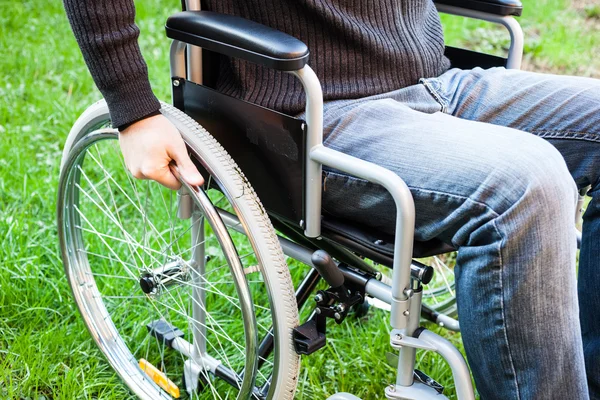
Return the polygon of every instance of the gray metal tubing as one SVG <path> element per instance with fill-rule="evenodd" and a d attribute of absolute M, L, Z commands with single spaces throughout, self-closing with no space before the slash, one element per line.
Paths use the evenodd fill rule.
<path fill-rule="evenodd" d="M 187 80 L 200 84 L 202 83 L 202 50 L 199 46 L 187 45 Z M 195 11 L 199 11 L 201 8 L 201 4 L 200 0 L 186 0 L 186 10 Z"/>
<path fill-rule="evenodd" d="M 192 280 L 194 286 L 192 289 L 192 313 L 194 321 L 192 324 L 193 340 L 193 358 L 196 363 L 200 363 L 202 358 L 206 353 L 206 295 L 204 278 L 205 276 L 205 249 L 204 220 L 200 210 L 195 210 L 196 219 L 192 221 L 192 240 L 193 256 L 191 266 L 195 272 L 193 273 Z"/>
<path fill-rule="evenodd" d="M 287 239 L 277 235 L 283 250 L 286 255 L 303 263 L 309 266 L 314 267 L 311 260 L 312 251 Z M 219 209 L 218 211 L 225 225 L 245 235 L 246 233 L 242 224 L 240 224 L 239 219 L 234 215 L 226 211 Z"/>
<path fill-rule="evenodd" d="M 327 398 L 327 400 L 362 400 L 356 396 L 353 395 L 348 393 L 340 392 L 341 393 L 337 393 Z"/>
<path fill-rule="evenodd" d="M 367 283 L 365 289 L 366 293 L 375 298 L 387 304 L 391 304 L 392 295 L 390 286 L 375 279 L 370 279 Z"/>
<path fill-rule="evenodd" d="M 404 312 L 408 310 L 408 298 L 405 290 L 410 288 L 410 268 L 412 260 L 413 240 L 415 221 L 415 211 L 413 198 L 405 182 L 396 174 L 389 170 L 377 165 L 337 151 L 319 145 L 314 147 L 310 153 L 311 159 L 320 163 L 352 175 L 383 186 L 391 195 L 395 202 L 397 211 L 392 279 L 391 324 L 394 329 L 405 329 L 407 322 L 407 318 Z"/>
<path fill-rule="evenodd" d="M 186 44 L 180 41 L 173 40 L 170 47 L 170 67 L 171 77 L 186 77 L 185 54 Z"/>
<path fill-rule="evenodd" d="M 396 400 L 394 399 L 403 400 L 447 400 L 448 398 L 431 387 L 419 382 L 414 382 L 412 386 L 407 387 L 401 386 L 388 386 L 385 390 L 385 395 L 387 399 Z"/>
<path fill-rule="evenodd" d="M 181 179 L 177 167 L 172 166 L 171 171 L 181 182 L 183 187 L 196 199 L 198 207 L 211 227 L 221 247 L 223 255 L 229 268 L 240 303 L 239 308 L 242 314 L 245 330 L 245 341 L 246 371 L 253 373 L 246 374 L 243 379 L 239 393 L 240 398 L 250 397 L 257 373 L 258 357 L 258 341 L 256 316 L 250 290 L 247 284 L 244 269 L 236 249 L 227 230 L 226 226 L 213 206 L 205 192 L 198 187 L 193 187 Z M 192 355 L 196 355 L 196 346 L 194 346 Z M 195 330 L 194 335 L 199 332 Z"/>
<path fill-rule="evenodd" d="M 307 237 L 318 237 L 321 233 L 321 214 L 322 164 L 311 157 L 311 150 L 322 145 L 323 135 L 323 96 L 321 86 L 318 78 L 312 69 L 307 64 L 302 70 L 290 72 L 300 80 L 304 88 L 306 97 L 306 112 L 305 117 L 307 125 L 306 153 L 305 186 L 305 211 L 304 232 Z"/>
<path fill-rule="evenodd" d="M 305 247 L 278 235 L 279 241 L 285 255 L 286 255 L 309 266 L 314 268 L 311 260 L 312 252 L 310 249 L 305 248 Z M 375 279 L 371 279 L 367 282 L 365 290 L 367 294 L 382 301 L 387 304 L 391 304 L 392 294 L 390 286 Z M 225 225 L 245 235 L 244 227 L 239 223 L 239 219 L 234 215 L 222 210 L 219 210 L 219 214 Z"/>
<path fill-rule="evenodd" d="M 511 44 L 509 49 L 506 68 L 511 69 L 520 69 L 522 61 L 524 42 L 524 36 L 520 25 L 514 17 L 510 16 L 501 16 L 489 13 L 441 4 L 435 4 L 438 11 L 448 14 L 483 20 L 502 25 L 508 30 L 511 40 Z"/>
<path fill-rule="evenodd" d="M 416 355 L 416 349 L 404 345 L 399 352 L 399 357 L 397 369 L 396 385 L 401 386 L 412 386 L 413 380 Z M 411 336 L 419 326 L 422 296 L 423 292 L 421 290 L 414 293 L 411 298 L 409 312 L 409 316 L 407 326 L 405 330 L 406 335 Z"/>
<path fill-rule="evenodd" d="M 437 318 L 436 319 L 436 323 L 440 326 L 444 327 L 449 330 L 457 332 L 461 331 L 460 330 L 460 326 L 459 321 L 453 318 L 443 314 L 439 314 Z"/>
<path fill-rule="evenodd" d="M 201 1 L 199 0 L 185 0 L 186 8 L 186 10 L 193 11 L 197 11 L 201 10 Z"/>
<path fill-rule="evenodd" d="M 448 363 L 452 371 L 457 396 L 459 400 L 474 400 L 475 398 L 470 374 L 465 360 L 461 353 L 449 341 L 430 331 L 424 330 L 419 336 L 420 339 L 435 347 L 437 353 L 441 355 Z"/>
<path fill-rule="evenodd" d="M 180 337 L 176 337 L 171 344 L 171 347 L 175 350 L 184 355 L 185 357 L 190 358 L 192 357 L 193 349 L 193 344 L 184 339 Z"/>

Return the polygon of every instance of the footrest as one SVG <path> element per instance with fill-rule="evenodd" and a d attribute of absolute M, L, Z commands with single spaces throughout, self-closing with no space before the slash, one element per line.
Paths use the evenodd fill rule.
<path fill-rule="evenodd" d="M 160 341 L 164 343 L 166 346 L 171 347 L 172 343 L 176 338 L 184 336 L 184 333 L 176 327 L 171 325 L 163 319 L 160 319 L 147 324 L 147 327 L 149 334 L 155 337 Z"/>
<path fill-rule="evenodd" d="M 304 355 L 309 355 L 320 349 L 326 345 L 326 335 L 318 331 L 316 320 L 312 319 L 293 330 L 293 337 L 296 353 Z"/>

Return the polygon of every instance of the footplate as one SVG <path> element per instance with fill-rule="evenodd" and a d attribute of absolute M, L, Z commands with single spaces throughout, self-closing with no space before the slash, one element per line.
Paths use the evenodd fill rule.
<path fill-rule="evenodd" d="M 299 354 L 308 355 L 313 353 L 322 348 L 326 345 L 326 335 L 317 329 L 317 322 L 314 318 L 293 330 L 293 338 L 296 352 Z"/>

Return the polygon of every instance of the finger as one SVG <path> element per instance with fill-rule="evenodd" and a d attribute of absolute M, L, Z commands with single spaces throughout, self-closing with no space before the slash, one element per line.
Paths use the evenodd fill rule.
<path fill-rule="evenodd" d="M 179 169 L 179 172 L 184 180 L 190 185 L 199 186 L 204 183 L 204 179 L 194 164 L 191 160 L 186 150 L 182 150 L 178 149 L 172 156 L 176 163 Z"/>
<path fill-rule="evenodd" d="M 179 181 L 171 172 L 169 166 L 158 168 L 153 168 L 149 170 L 143 170 L 144 179 L 148 179 L 153 180 L 166 187 L 173 190 L 177 190 L 181 187 L 181 183 Z"/>

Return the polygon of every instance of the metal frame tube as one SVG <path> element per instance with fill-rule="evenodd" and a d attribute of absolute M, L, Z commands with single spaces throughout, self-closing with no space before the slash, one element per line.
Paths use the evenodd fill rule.
<path fill-rule="evenodd" d="M 416 356 L 416 350 L 417 349 L 405 346 L 400 349 L 399 356 L 399 360 L 397 370 L 396 385 L 405 386 L 409 386 L 413 384 L 413 379 Z M 412 294 L 410 303 L 408 324 L 405 330 L 406 335 L 412 336 L 412 335 L 419 326 L 420 320 L 421 303 L 423 291 L 420 290 Z"/>
<path fill-rule="evenodd" d="M 313 251 L 302 246 L 286 238 L 278 236 L 279 241 L 284 253 L 284 254 L 309 266 L 314 268 L 311 259 Z M 392 304 L 392 288 L 388 285 L 376 279 L 370 279 L 367 283 L 365 289 L 367 294 L 388 304 Z M 231 228 L 243 234 L 246 234 L 238 219 L 233 215 L 225 211 L 219 210 L 219 214 L 226 225 Z"/>
<path fill-rule="evenodd" d="M 323 137 L 323 96 L 321 86 L 318 78 L 312 69 L 307 64 L 302 70 L 290 72 L 300 80 L 304 88 L 306 97 L 306 111 L 305 118 L 307 125 L 306 146 L 305 189 L 305 214 L 304 229 L 306 237 L 317 237 L 321 235 L 321 230 L 322 168 L 322 164 L 311 157 L 311 150 L 322 145 Z"/>
<path fill-rule="evenodd" d="M 435 347 L 435 351 L 443 357 L 448 363 L 451 369 L 455 386 L 457 396 L 459 400 L 475 400 L 474 391 L 469 370 L 465 360 L 462 355 L 451 342 L 432 332 L 424 329 L 419 336 L 420 339 Z"/>
<path fill-rule="evenodd" d="M 187 80 L 200 84 L 202 83 L 203 76 L 202 65 L 203 67 L 202 58 L 202 48 L 192 45 L 187 45 Z M 186 0 L 186 10 L 193 11 L 197 11 L 201 10 L 201 4 L 200 0 Z"/>
<path fill-rule="evenodd" d="M 392 279 L 391 326 L 396 329 L 404 329 L 407 324 L 408 298 L 406 290 L 410 288 L 410 268 L 412 257 L 415 216 L 414 202 L 411 194 L 405 182 L 394 172 L 377 165 L 337 151 L 319 145 L 314 147 L 310 153 L 311 159 L 320 163 L 352 175 L 383 186 L 391 195 L 395 202 L 397 211 L 396 220 L 394 252 Z M 305 202 L 310 203 L 311 199 L 309 197 Z"/>
<path fill-rule="evenodd" d="M 521 27 L 517 20 L 511 16 L 502 16 L 494 14 L 453 6 L 442 4 L 435 4 L 438 11 L 448 14 L 483 20 L 502 25 L 508 30 L 511 40 L 511 44 L 508 53 L 506 69 L 520 69 L 522 61 L 524 42 L 524 35 Z"/>
<path fill-rule="evenodd" d="M 321 180 L 322 166 L 325 165 L 381 185 L 389 191 L 395 202 L 397 210 L 392 285 L 391 326 L 399 330 L 406 326 L 407 320 L 405 313 L 408 309 L 408 297 L 404 291 L 410 287 L 410 267 L 412 260 L 412 255 L 415 213 L 413 199 L 405 182 L 396 174 L 380 166 L 325 147 L 323 145 L 323 99 L 321 87 L 317 76 L 308 65 L 303 68 L 292 73 L 302 82 L 306 95 L 306 120 L 308 129 L 306 143 L 307 152 L 306 158 L 305 217 L 305 235 L 309 237 L 318 237 L 320 233 L 320 225 L 322 194 L 322 184 Z"/>
<path fill-rule="evenodd" d="M 192 290 L 192 315 L 195 322 L 192 324 L 193 342 L 192 357 L 197 364 L 202 365 L 202 360 L 206 353 L 206 293 L 203 289 L 205 285 L 203 278 L 205 274 L 204 217 L 200 216 L 200 211 L 196 209 L 192 224 L 192 235 L 191 242 L 193 253 L 191 266 L 194 272 L 191 280 L 194 286 Z"/>
<path fill-rule="evenodd" d="M 173 40 L 170 47 L 170 69 L 171 77 L 186 77 L 185 54 L 186 44 L 182 42 L 177 40 Z"/>

